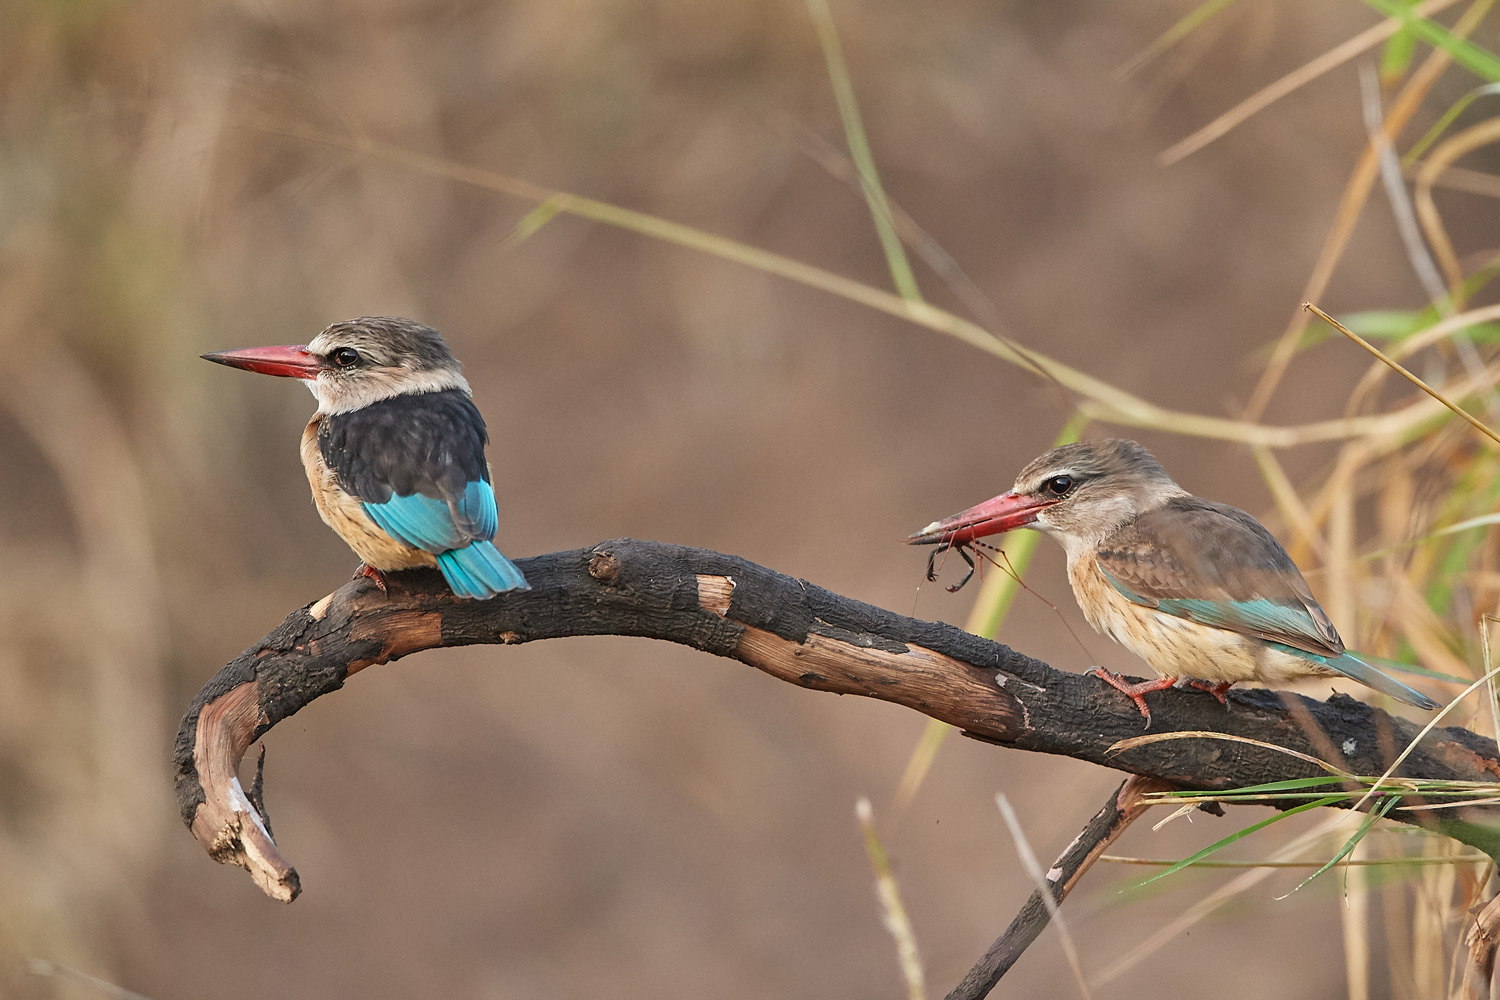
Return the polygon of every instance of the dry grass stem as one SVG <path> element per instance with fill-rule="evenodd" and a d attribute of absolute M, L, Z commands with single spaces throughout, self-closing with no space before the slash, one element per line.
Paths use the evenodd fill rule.
<path fill-rule="evenodd" d="M 1402 21 L 1393 18 L 1385 20 L 1335 47 L 1267 86 L 1198 130 L 1161 153 L 1157 161 L 1164 166 L 1169 166 L 1194 153 L 1231 131 L 1250 117 L 1330 71 L 1380 44 L 1401 29 Z M 1453 5 L 1458 0 L 1428 0 L 1413 9 L 1412 16 L 1425 17 Z"/>
<path fill-rule="evenodd" d="M 1337 265 L 1347 247 L 1378 172 L 1375 148 L 1368 143 L 1346 185 L 1327 238 L 1301 295 L 1302 301 L 1315 301 L 1323 297 Z M 1383 130 L 1387 140 L 1393 143 L 1419 109 L 1430 90 L 1451 63 L 1451 58 L 1443 49 L 1434 49 L 1407 81 L 1386 110 Z M 1284 377 L 1307 325 L 1306 312 L 1299 309 L 1294 311 L 1247 405 L 1245 415 L 1248 420 L 1258 420 Z M 1475 26 L 1488 8 L 1488 0 L 1479 0 L 1459 19 L 1452 32 L 1457 37 L 1465 37 Z"/>
<path fill-rule="evenodd" d="M 868 856 L 876 877 L 877 894 L 881 904 L 884 925 L 896 944 L 898 962 L 906 988 L 908 1000 L 926 1000 L 925 976 L 913 928 L 891 868 L 888 856 L 875 828 L 871 803 L 868 798 L 861 797 L 856 804 L 856 812 L 863 834 Z"/>
<path fill-rule="evenodd" d="M 1457 254 L 1443 224 L 1432 194 L 1436 179 L 1458 159 L 1470 152 L 1500 140 L 1500 118 L 1490 118 L 1460 131 L 1434 148 L 1416 171 L 1414 203 L 1428 239 L 1447 279 L 1450 292 L 1456 302 L 1461 294 L 1463 275 Z"/>
<path fill-rule="evenodd" d="M 1311 302 L 1305 302 L 1304 308 L 1315 314 L 1397 372 L 1500 446 L 1500 435 L 1471 414 L 1459 407 L 1455 401 L 1432 387 L 1366 340 L 1353 332 Z M 1483 386 L 1494 384 L 1497 371 L 1485 371 L 1460 382 L 1459 387 L 1463 390 L 1460 399 Z"/>
<path fill-rule="evenodd" d="M 1087 1000 L 1092 1000 L 1092 994 L 1083 970 L 1077 947 L 1053 895 L 1054 888 L 1048 881 L 1039 861 L 1031 847 L 1012 805 L 1003 793 L 997 793 L 996 804 L 1013 838 L 1019 860 L 1036 888 L 1053 924 L 1057 929 L 1060 942 L 1080 993 Z"/>

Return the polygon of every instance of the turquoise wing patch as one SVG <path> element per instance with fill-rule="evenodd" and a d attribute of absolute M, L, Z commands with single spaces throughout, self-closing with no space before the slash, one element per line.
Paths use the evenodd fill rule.
<path fill-rule="evenodd" d="M 1297 647 L 1309 643 L 1321 648 L 1327 648 L 1327 639 L 1320 634 L 1311 615 L 1301 603 L 1294 605 L 1264 598 L 1235 601 L 1181 598 L 1149 599 L 1134 593 L 1124 586 L 1107 570 L 1100 567 L 1106 578 L 1119 593 L 1133 603 L 1207 626 L 1284 641 Z"/>
<path fill-rule="evenodd" d="M 497 507 L 491 483 L 482 480 L 468 482 L 464 494 L 457 501 L 455 505 L 459 518 L 459 527 L 464 529 L 471 539 L 490 539 L 495 535 L 498 525 Z"/>
<path fill-rule="evenodd" d="M 381 529 L 401 543 L 433 553 L 443 552 L 468 543 L 471 537 L 455 522 L 454 514 L 447 501 L 419 494 L 406 496 L 393 495 L 386 503 L 364 503 L 364 509 Z"/>

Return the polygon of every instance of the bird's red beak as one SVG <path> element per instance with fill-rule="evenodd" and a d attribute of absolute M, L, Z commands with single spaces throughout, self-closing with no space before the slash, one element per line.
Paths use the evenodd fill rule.
<path fill-rule="evenodd" d="M 1033 523 L 1040 511 L 1054 504 L 1055 500 L 1008 492 L 942 520 L 931 524 L 906 538 L 909 544 L 938 544 L 953 546 L 966 544 L 978 538 L 1001 533 Z"/>
<path fill-rule="evenodd" d="M 203 359 L 233 367 L 262 374 L 316 380 L 322 362 L 318 356 L 310 353 L 301 345 L 241 349 L 200 355 Z"/>

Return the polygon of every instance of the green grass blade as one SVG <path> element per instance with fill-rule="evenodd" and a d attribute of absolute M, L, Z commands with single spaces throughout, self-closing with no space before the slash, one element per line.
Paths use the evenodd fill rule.
<path fill-rule="evenodd" d="M 1467 845 L 1474 847 L 1492 858 L 1500 858 L 1500 830 L 1493 825 L 1465 820 L 1445 820 L 1438 817 L 1437 830 L 1442 834 Z"/>
<path fill-rule="evenodd" d="M 1500 57 L 1464 39 L 1457 37 L 1442 26 L 1425 18 L 1412 17 L 1409 10 L 1397 0 L 1362 0 L 1369 6 L 1389 17 L 1403 22 L 1403 30 L 1409 30 L 1427 43 L 1444 50 L 1460 65 L 1486 80 L 1493 82 L 1500 81 Z"/>
<path fill-rule="evenodd" d="M 1258 794 L 1288 791 L 1297 791 L 1322 787 L 1343 782 L 1348 779 L 1335 775 L 1322 776 L 1294 779 L 1287 779 L 1227 790 L 1176 789 L 1162 794 L 1162 799 L 1196 798 L 1206 796 L 1228 796 L 1246 794 Z"/>
<path fill-rule="evenodd" d="M 1432 144 L 1452 125 L 1453 121 L 1479 97 L 1500 93 L 1500 83 L 1483 85 L 1470 91 L 1451 106 L 1432 127 L 1402 158 L 1402 167 L 1408 167 L 1417 162 Z"/>
<path fill-rule="evenodd" d="M 1278 899 L 1283 899 L 1298 891 L 1327 871 L 1350 854 L 1378 820 L 1383 819 L 1401 798 L 1399 795 L 1390 795 L 1375 808 L 1365 814 L 1359 826 L 1334 857 L 1325 863 L 1288 893 Z"/>
<path fill-rule="evenodd" d="M 1416 35 L 1408 28 L 1403 27 L 1388 39 L 1382 48 L 1379 70 L 1379 77 L 1382 84 L 1388 86 L 1405 77 L 1410 68 L 1415 52 Z M 1408 9 L 1415 6 L 1416 0 L 1402 0 Z"/>
<path fill-rule="evenodd" d="M 1376 560 L 1419 545 L 1431 543 L 1448 535 L 1459 533 L 1473 528 L 1487 526 L 1500 523 L 1500 514 L 1491 514 L 1472 518 L 1453 524 L 1399 544 L 1370 552 L 1359 556 L 1359 562 Z M 1389 661 L 1395 663 L 1399 661 Z"/>
<path fill-rule="evenodd" d="M 1380 80 L 1387 86 L 1404 78 L 1408 71 L 1415 52 L 1415 34 L 1407 30 L 1401 30 L 1388 39 L 1382 51 L 1379 69 Z"/>
<path fill-rule="evenodd" d="M 1242 840 L 1267 826 L 1296 814 L 1316 808 L 1326 807 L 1343 800 L 1344 796 L 1326 796 L 1278 813 L 1250 825 L 1204 848 L 1187 858 L 1174 864 L 1163 871 L 1133 887 L 1138 889 L 1171 875 L 1228 846 Z"/>
<path fill-rule="evenodd" d="M 1446 297 L 1443 302 L 1417 310 L 1370 310 L 1352 313 L 1339 318 L 1345 326 L 1368 339 L 1400 341 L 1424 331 L 1442 320 L 1452 304 Z M 1499 274 L 1500 270 L 1493 266 L 1485 266 L 1464 280 L 1459 296 L 1462 301 L 1469 301 Z M 1452 332 L 1452 337 L 1463 333 L 1476 343 L 1500 343 L 1500 324 L 1480 322 Z M 1302 351 L 1328 341 L 1336 334 L 1332 327 L 1319 322 L 1309 325 L 1299 342 L 1298 350 Z M 1255 356 L 1259 358 L 1269 357 L 1273 345 L 1256 348 Z"/>
<path fill-rule="evenodd" d="M 504 242 L 506 246 L 515 246 L 534 235 L 562 211 L 562 207 L 556 198 L 550 197 L 540 203 L 519 220 Z"/>
<path fill-rule="evenodd" d="M 806 0 L 815 26 L 842 121 L 848 147 L 857 171 L 896 290 L 906 301 L 921 302 L 922 298 L 904 249 L 895 230 L 889 205 L 879 179 L 859 112 L 855 94 L 827 0 Z"/>
<path fill-rule="evenodd" d="M 1421 857 L 1373 858 L 1349 860 L 1346 864 L 1353 867 L 1372 868 L 1413 869 L 1481 863 L 1491 860 L 1485 855 L 1484 854 L 1457 855 L 1449 857 Z M 1289 869 L 1314 867 L 1318 862 L 1310 861 L 1217 861 L 1204 860 L 1197 863 L 1195 867 L 1207 869 Z M 1165 867 L 1177 863 L 1171 860 L 1139 858 L 1105 854 L 1098 858 L 1099 862 L 1155 867 Z"/>
<path fill-rule="evenodd" d="M 1440 529 L 1418 540 L 1419 541 L 1465 531 L 1477 527 L 1500 524 L 1500 513 L 1475 517 Z"/>
<path fill-rule="evenodd" d="M 1389 310 L 1371 310 L 1340 318 L 1345 325 L 1364 336 L 1374 339 L 1401 341 L 1427 329 L 1440 319 L 1435 308 L 1415 311 Z M 1492 343 L 1500 341 L 1500 323 L 1477 323 L 1464 329 L 1476 343 Z M 1318 339 L 1323 341 L 1332 335 L 1331 328 L 1321 324 Z"/>
<path fill-rule="evenodd" d="M 1370 435 L 1387 435 L 1396 445 L 1445 421 L 1449 415 L 1423 403 L 1410 404 L 1403 410 L 1382 414 L 1337 418 L 1296 425 L 1276 426 L 1161 407 L 1120 387 L 1031 349 L 1020 350 L 976 324 L 953 313 L 752 245 L 617 205 L 551 189 L 495 171 L 458 163 L 366 137 L 352 137 L 312 128 L 272 123 L 260 126 L 261 131 L 344 149 L 461 183 L 536 202 L 555 199 L 559 211 L 727 260 L 831 294 L 958 340 L 989 355 L 1032 372 L 1042 367 L 1050 378 L 1084 399 L 1081 404 L 1090 417 L 1126 426 L 1168 429 L 1177 434 L 1277 448 Z"/>
<path fill-rule="evenodd" d="M 1205 0 L 1173 24 L 1140 53 L 1121 67 L 1116 74 L 1119 78 L 1127 78 L 1180 42 L 1230 5 L 1234 0 Z"/>
<path fill-rule="evenodd" d="M 1427 604 L 1437 614 L 1444 615 L 1451 609 L 1456 587 L 1464 586 L 1472 559 L 1491 535 L 1483 521 L 1491 519 L 1500 501 L 1500 472 L 1492 461 L 1473 461 L 1463 469 L 1436 513 L 1436 522 L 1448 522 L 1449 528 L 1442 537 L 1445 541 L 1435 547 L 1436 567 L 1426 591 Z"/>
<path fill-rule="evenodd" d="M 928 719 L 907 763 L 895 794 L 892 808 L 898 815 L 908 808 L 928 775 L 939 751 L 954 727 L 950 724 L 937 719 Z"/>

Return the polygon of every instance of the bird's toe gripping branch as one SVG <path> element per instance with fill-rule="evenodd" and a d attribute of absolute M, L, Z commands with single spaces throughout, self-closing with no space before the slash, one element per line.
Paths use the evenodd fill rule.
<path fill-rule="evenodd" d="M 1127 681 L 1121 675 L 1097 666 L 1091 666 L 1085 673 L 1096 677 L 1131 699 L 1149 727 L 1152 720 L 1151 712 L 1143 695 L 1173 687 L 1178 680 L 1173 677 L 1161 677 L 1133 684 Z"/>

